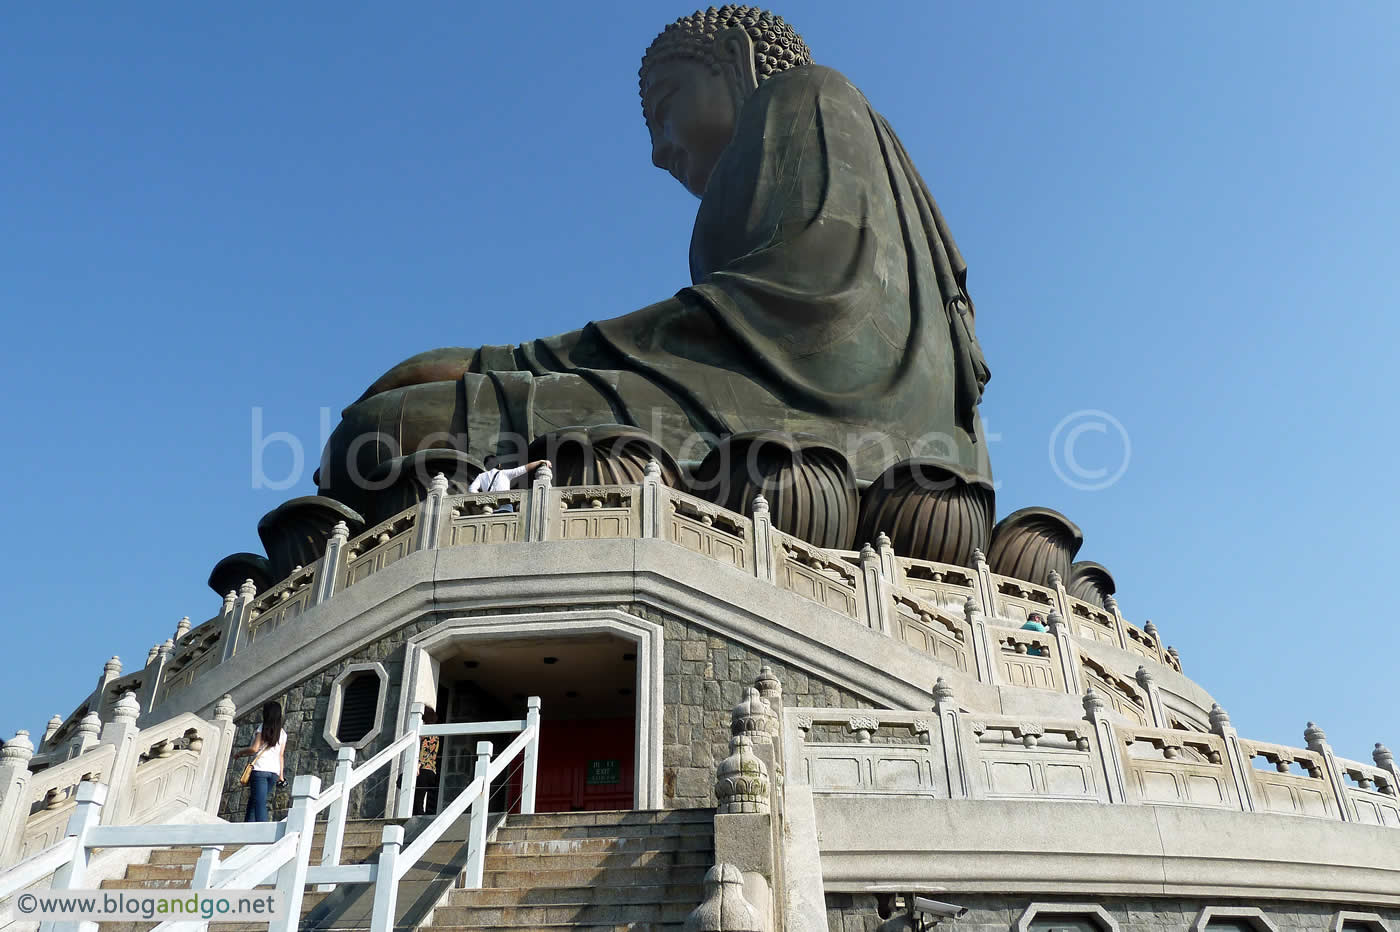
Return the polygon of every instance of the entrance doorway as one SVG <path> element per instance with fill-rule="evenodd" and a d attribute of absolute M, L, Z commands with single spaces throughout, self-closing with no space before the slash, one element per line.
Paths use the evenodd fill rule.
<path fill-rule="evenodd" d="M 536 793 L 536 812 L 632 809 L 635 805 L 637 736 L 636 693 L 639 684 L 636 642 L 608 634 L 457 641 L 439 657 L 436 719 L 448 723 L 524 718 L 526 696 L 541 697 L 541 732 Z M 431 812 L 450 802 L 472 779 L 476 740 L 491 740 L 497 752 L 514 738 L 513 733 L 486 738 L 444 737 L 440 753 L 437 798 L 425 800 Z M 493 794 L 493 809 L 514 808 L 519 792 L 518 766 Z"/>

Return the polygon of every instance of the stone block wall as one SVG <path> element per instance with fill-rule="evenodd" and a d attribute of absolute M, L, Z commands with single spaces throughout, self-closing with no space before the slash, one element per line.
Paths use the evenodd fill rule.
<path fill-rule="evenodd" d="M 976 895 L 960 896 L 954 892 L 936 893 L 938 899 L 968 908 L 969 912 L 958 920 L 944 920 L 935 928 L 952 932 L 1011 932 L 1030 903 L 1097 903 L 1116 919 L 1122 932 L 1187 932 L 1205 906 L 1227 907 L 1244 905 L 1258 908 L 1283 932 L 1327 932 L 1340 909 L 1373 913 L 1388 921 L 1393 929 L 1400 920 L 1400 910 L 1380 908 L 1260 901 L 1244 903 L 1215 900 L 1190 900 L 1080 897 L 1015 897 Z M 829 932 L 874 932 L 882 922 L 876 912 L 876 902 L 873 896 L 828 893 L 826 899 Z"/>
<path fill-rule="evenodd" d="M 666 805 L 673 808 L 715 806 L 713 787 L 716 765 L 727 756 L 731 712 L 766 661 L 782 683 L 787 706 L 871 708 L 869 701 L 824 681 L 795 666 L 772 661 L 745 646 L 719 636 L 699 625 L 635 604 L 592 606 L 621 610 L 664 626 L 663 745 L 663 776 Z M 311 675 L 274 699 L 282 703 L 289 738 L 286 765 L 288 783 L 293 774 L 316 774 L 326 785 L 333 777 L 336 753 L 324 739 L 332 682 L 349 664 L 380 662 L 388 674 L 384 731 L 356 756 L 358 761 L 368 758 L 393 740 L 405 657 L 404 642 L 437 622 L 427 618 L 404 626 Z M 352 817 L 377 817 L 383 814 L 387 787 L 387 769 L 369 780 L 351 801 Z M 236 780 L 247 758 L 232 760 L 220 812 L 225 819 L 242 820 L 248 792 Z M 260 704 L 239 714 L 236 747 L 248 747 L 261 720 Z M 269 808 L 270 818 L 281 819 L 289 802 L 287 788 L 276 791 Z M 510 611 L 494 610 L 466 613 L 476 617 L 540 611 L 538 606 L 518 606 Z"/>

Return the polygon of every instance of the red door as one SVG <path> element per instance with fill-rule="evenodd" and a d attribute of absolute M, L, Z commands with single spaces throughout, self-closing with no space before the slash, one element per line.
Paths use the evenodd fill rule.
<path fill-rule="evenodd" d="M 634 807 L 635 765 L 635 726 L 633 717 L 610 719 L 542 721 L 535 810 L 541 812 L 591 810 L 628 810 Z"/>

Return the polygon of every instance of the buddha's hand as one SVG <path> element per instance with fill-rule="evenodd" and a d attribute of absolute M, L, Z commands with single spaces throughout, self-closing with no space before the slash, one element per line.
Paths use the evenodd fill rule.
<path fill-rule="evenodd" d="M 362 401 L 375 395 L 395 389 L 429 382 L 452 381 L 459 379 L 468 371 L 476 354 L 474 349 L 461 347 L 444 347 L 418 354 L 394 366 L 371 385 L 358 400 Z"/>

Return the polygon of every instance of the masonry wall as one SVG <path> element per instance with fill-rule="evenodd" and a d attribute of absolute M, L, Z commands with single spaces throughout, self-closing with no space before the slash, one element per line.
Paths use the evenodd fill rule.
<path fill-rule="evenodd" d="M 961 896 L 954 892 L 941 892 L 933 895 L 944 901 L 968 908 L 968 914 L 958 920 L 945 920 L 936 927 L 940 932 L 1010 932 L 1031 903 L 1094 903 L 1102 907 L 1116 919 L 1122 932 L 1187 932 L 1205 906 L 1229 907 L 1242 905 L 1259 908 L 1282 932 L 1327 932 L 1340 909 L 1377 914 L 1394 928 L 1400 921 L 1400 910 L 1272 902 L 1233 903 L 1221 900 L 1193 900 L 1076 897 L 1005 897 L 978 895 Z M 876 912 L 876 901 L 872 895 L 826 894 L 828 929 L 832 932 L 874 932 L 882 922 Z"/>
<path fill-rule="evenodd" d="M 700 625 L 636 604 L 577 607 L 616 609 L 663 625 L 664 661 L 662 758 L 665 805 L 673 808 L 714 806 L 714 769 L 728 753 L 730 711 L 757 676 L 763 663 L 768 662 L 783 685 L 785 703 L 790 706 L 871 708 L 870 702 L 791 665 L 768 660 L 749 648 L 719 636 Z M 362 761 L 392 742 L 400 711 L 398 707 L 407 640 L 438 623 L 429 618 L 402 627 L 312 675 L 273 699 L 282 702 L 288 739 L 286 775 L 315 774 L 326 784 L 333 778 L 336 754 L 324 738 L 332 682 L 349 664 L 380 662 L 388 674 L 384 731 L 356 756 Z M 384 812 L 388 770 L 383 770 L 352 797 L 351 810 L 355 817 L 376 817 Z M 236 782 L 247 758 L 232 761 L 220 813 L 230 820 L 242 820 L 248 792 Z M 260 707 L 247 709 L 237 717 L 237 748 L 249 747 L 261 719 Z M 289 787 L 276 791 L 269 808 L 269 817 L 279 819 L 289 805 Z M 539 606 L 518 606 L 512 611 L 465 612 L 470 618 L 536 612 Z"/>

